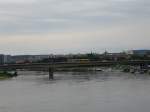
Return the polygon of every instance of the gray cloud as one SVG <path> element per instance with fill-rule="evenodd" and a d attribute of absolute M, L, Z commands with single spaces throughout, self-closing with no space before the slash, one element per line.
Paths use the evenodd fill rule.
<path fill-rule="evenodd" d="M 12 32 L 45 32 L 61 30 L 65 30 L 65 28 L 75 27 L 79 26 L 80 27 L 87 26 L 92 24 L 96 25 L 115 24 L 113 23 L 119 22 L 130 21 L 138 19 L 149 19 L 150 8 L 150 4 L 149 0 L 104 0 L 106 1 L 100 0 L 31 0 L 33 1 L 25 0 L 27 1 L 21 0 L 7 0 L 3 4 L 2 0 L 0 2 L 0 17 L 1 15 L 0 21 L 1 25 L 0 26 L 0 30 L 1 34 L 3 32 L 7 33 Z M 81 24 L 82 26 L 79 25 Z"/>
<path fill-rule="evenodd" d="M 75 41 L 77 37 L 81 39 L 77 39 L 80 47 L 75 46 L 73 47 L 78 49 L 87 48 L 87 51 L 94 47 L 98 47 L 97 49 L 101 48 L 103 49 L 108 46 L 110 48 L 118 49 L 131 48 L 136 48 L 139 46 L 144 48 L 148 48 L 150 47 L 147 42 L 150 42 L 149 37 L 149 31 L 147 30 L 150 26 L 150 0 L 4 0 L 0 0 L 0 32 L 1 38 L 6 38 L 10 37 L 15 39 L 13 35 L 20 36 L 33 38 L 37 37 L 31 35 L 39 35 L 44 38 L 55 38 L 50 34 L 55 32 L 63 36 L 58 36 L 62 41 L 71 41 L 65 38 L 65 34 L 67 37 L 67 32 L 75 32 L 72 34 L 76 36 L 68 35 L 75 38 L 71 39 Z M 138 40 L 137 41 L 138 44 L 134 43 L 133 46 L 127 44 L 132 41 Z M 115 42 L 121 43 L 122 48 L 117 48 Z M 86 45 L 81 37 L 86 37 L 88 41 Z M 60 48 L 67 48 L 67 47 L 65 42 Z M 126 40 L 127 37 L 129 42 L 121 42 L 121 40 Z M 47 42 L 46 46 L 47 51 L 50 46 Z M 141 43 L 142 38 L 146 39 L 148 40 Z M 106 33 L 110 33 L 110 29 L 113 31 L 110 36 Z M 114 39 L 108 42 L 106 41 L 110 39 L 108 38 L 112 38 Z M 0 47 L 3 48 L 7 45 L 3 44 Z M 93 35 L 84 35 L 89 32 Z M 97 45 L 102 41 L 102 46 Z M 15 47 L 14 50 L 12 48 L 11 51 L 16 52 Z M 101 34 L 104 29 L 105 35 Z M 132 32 L 128 29 L 133 28 Z M 114 32 L 113 28 L 118 30 Z M 79 32 L 83 32 L 81 36 Z M 7 42 L 7 38 L 6 40 L 0 40 Z M 50 35 L 48 37 L 44 35 Z M 126 36 L 127 32 L 128 30 L 128 34 Z"/>

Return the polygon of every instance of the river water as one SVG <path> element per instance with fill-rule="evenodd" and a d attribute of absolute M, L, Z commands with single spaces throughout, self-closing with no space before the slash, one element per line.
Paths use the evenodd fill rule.
<path fill-rule="evenodd" d="M 0 81 L 0 112 L 150 112 L 150 76 L 147 74 L 130 74 L 118 72 L 117 71 L 113 72 L 108 71 L 102 72 L 63 72 L 55 73 L 54 80 L 48 80 L 48 73 L 44 72 L 20 71 L 18 77 L 11 79 Z"/>

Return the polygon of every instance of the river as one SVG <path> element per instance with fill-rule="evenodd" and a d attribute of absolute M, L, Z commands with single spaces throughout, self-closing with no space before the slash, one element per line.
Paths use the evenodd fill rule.
<path fill-rule="evenodd" d="M 136 74 L 122 73 L 118 71 L 112 72 L 108 71 L 102 72 L 59 72 L 54 74 L 54 80 L 48 80 L 48 76 L 46 72 L 23 71 L 19 71 L 19 76 L 11 79 L 0 81 L 0 112 L 150 112 L 150 76 L 146 74 Z"/>

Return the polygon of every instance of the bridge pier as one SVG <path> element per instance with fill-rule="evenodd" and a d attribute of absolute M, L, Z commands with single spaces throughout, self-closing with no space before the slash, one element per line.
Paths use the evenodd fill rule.
<path fill-rule="evenodd" d="M 54 75 L 53 74 L 54 72 L 52 67 L 49 67 L 49 80 L 54 79 Z"/>

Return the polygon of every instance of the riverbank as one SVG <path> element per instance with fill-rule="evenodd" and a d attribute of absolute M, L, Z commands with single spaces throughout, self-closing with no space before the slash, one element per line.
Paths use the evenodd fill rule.
<path fill-rule="evenodd" d="M 0 71 L 0 80 L 11 78 L 18 75 L 17 74 L 16 72 L 12 73 L 10 73 L 6 71 Z"/>

